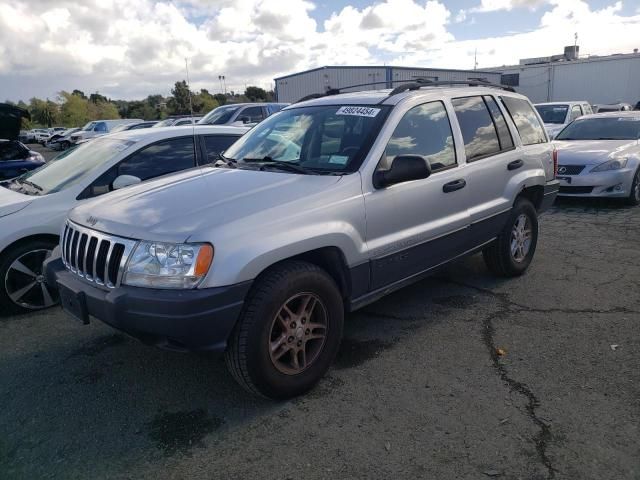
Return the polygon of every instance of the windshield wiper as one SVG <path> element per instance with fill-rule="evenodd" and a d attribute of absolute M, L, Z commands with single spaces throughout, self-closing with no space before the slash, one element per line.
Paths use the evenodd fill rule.
<path fill-rule="evenodd" d="M 304 174 L 314 174 L 316 173 L 296 163 L 276 160 L 268 156 L 261 158 L 244 158 L 242 162 L 251 163 L 262 163 L 259 170 L 263 170 L 265 168 L 273 167 L 283 169 L 288 169 L 294 172 Z"/>
<path fill-rule="evenodd" d="M 215 167 L 227 166 L 229 168 L 237 168 L 237 160 L 236 160 L 232 158 L 225 157 L 222 153 L 218 153 L 217 156 L 217 161 L 212 165 Z"/>

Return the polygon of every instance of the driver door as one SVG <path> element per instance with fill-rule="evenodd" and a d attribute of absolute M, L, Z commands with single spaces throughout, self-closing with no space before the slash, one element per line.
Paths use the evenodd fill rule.
<path fill-rule="evenodd" d="M 432 173 L 428 178 L 401 183 L 380 189 L 373 188 L 365 197 L 367 225 L 367 243 L 370 251 L 371 273 L 371 289 L 376 290 L 428 270 L 460 254 L 465 244 L 465 234 L 469 224 L 467 207 L 468 199 L 465 170 L 458 165 L 449 115 L 443 101 L 434 101 L 415 106 L 408 111 L 396 126 L 377 169 L 388 169 L 394 157 L 400 155 L 420 155 L 431 165 Z"/>

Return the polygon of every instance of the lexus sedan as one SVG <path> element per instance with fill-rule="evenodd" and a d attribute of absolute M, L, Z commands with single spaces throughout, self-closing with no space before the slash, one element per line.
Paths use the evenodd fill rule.
<path fill-rule="evenodd" d="M 617 111 L 580 117 L 566 127 L 556 136 L 555 145 L 557 150 L 558 170 L 560 185 L 559 195 L 568 196 L 603 197 L 623 198 L 630 205 L 640 205 L 640 111 Z"/>

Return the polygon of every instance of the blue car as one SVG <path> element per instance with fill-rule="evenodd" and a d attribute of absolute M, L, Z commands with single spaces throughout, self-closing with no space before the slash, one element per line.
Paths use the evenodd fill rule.
<path fill-rule="evenodd" d="M 22 117 L 30 118 L 29 113 L 27 111 L 12 105 L 0 103 L 0 180 L 12 178 L 39 167 L 45 163 L 45 160 L 40 153 L 33 151 L 28 148 L 18 140 L 20 131 Z"/>

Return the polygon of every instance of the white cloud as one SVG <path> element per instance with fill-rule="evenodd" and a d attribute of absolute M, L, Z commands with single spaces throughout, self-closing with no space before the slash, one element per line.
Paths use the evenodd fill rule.
<path fill-rule="evenodd" d="M 481 4 L 469 10 L 472 12 L 489 12 L 503 10 L 509 11 L 515 8 L 527 8 L 531 10 L 534 10 L 547 2 L 547 0 L 481 0 Z"/>
<path fill-rule="evenodd" d="M 313 19 L 314 4 L 306 0 L 289 0 L 285 4 L 278 0 L 89 0 L 84 2 L 61 0 L 0 0 L 0 83 L 5 97 L 26 99 L 33 95 L 53 97 L 57 90 L 79 88 L 87 92 L 97 91 L 110 96 L 124 98 L 142 97 L 152 93 L 167 94 L 174 81 L 184 78 L 184 59 L 189 57 L 191 80 L 194 88 L 219 89 L 218 75 L 225 75 L 229 89 L 242 90 L 247 83 L 269 88 L 274 77 L 300 70 L 324 65 L 393 63 L 399 65 L 472 68 L 474 51 L 477 47 L 479 67 L 516 63 L 519 58 L 558 54 L 564 45 L 573 44 L 573 33 L 578 32 L 581 52 L 599 54 L 631 51 L 635 46 L 640 24 L 640 15 L 623 17 L 620 2 L 598 10 L 591 9 L 584 0 L 550 0 L 535 31 L 457 42 L 450 30 L 452 23 L 467 25 L 476 22 L 470 11 L 460 11 L 454 15 L 440 1 L 408 0 L 384 0 L 363 8 L 345 6 L 320 24 Z M 483 11 L 540 6 L 541 0 L 482 0 L 479 7 Z M 490 15 L 479 14 L 478 20 L 490 21 Z"/>

